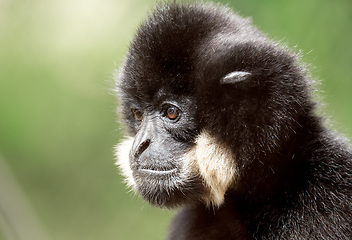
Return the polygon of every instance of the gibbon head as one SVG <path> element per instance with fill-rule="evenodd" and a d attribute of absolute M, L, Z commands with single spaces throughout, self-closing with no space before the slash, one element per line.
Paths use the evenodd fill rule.
<path fill-rule="evenodd" d="M 130 186 L 141 194 L 150 203 L 164 207 L 172 207 L 200 202 L 210 205 L 218 206 L 223 203 L 226 192 L 243 188 L 245 179 L 249 179 L 244 169 L 252 169 L 258 156 L 271 154 L 279 150 L 298 126 L 297 121 L 305 111 L 309 111 L 307 84 L 300 68 L 296 63 L 296 56 L 283 47 L 269 40 L 251 24 L 250 20 L 239 17 L 226 8 L 211 4 L 185 4 L 172 3 L 167 5 L 159 5 L 144 23 L 139 27 L 117 76 L 117 89 L 119 93 L 122 117 L 128 126 L 129 136 L 116 147 L 118 163 Z"/>

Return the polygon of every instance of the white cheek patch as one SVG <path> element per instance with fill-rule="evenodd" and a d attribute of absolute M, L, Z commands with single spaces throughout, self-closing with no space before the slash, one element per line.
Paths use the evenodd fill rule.
<path fill-rule="evenodd" d="M 115 146 L 115 156 L 117 160 L 115 165 L 119 166 L 121 173 L 125 178 L 125 181 L 128 187 L 130 187 L 134 190 L 136 190 L 136 184 L 134 180 L 132 175 L 132 171 L 130 167 L 130 151 L 132 147 L 134 140 L 134 138 L 130 137 L 128 137 L 120 143 Z"/>
<path fill-rule="evenodd" d="M 230 150 L 226 145 L 218 143 L 218 142 L 206 132 L 202 132 L 196 140 L 196 146 L 185 155 L 185 160 L 184 167 L 187 173 L 191 175 L 194 174 L 198 174 L 202 179 L 206 188 L 210 190 L 210 195 L 203 198 L 208 205 L 220 206 L 224 201 L 225 194 L 229 187 L 235 183 L 238 176 L 238 171 L 236 165 L 235 158 Z"/>

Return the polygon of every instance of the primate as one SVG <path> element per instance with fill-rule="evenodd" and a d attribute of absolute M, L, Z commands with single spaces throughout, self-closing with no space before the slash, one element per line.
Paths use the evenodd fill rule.
<path fill-rule="evenodd" d="M 124 62 L 117 75 L 117 86 L 122 116 L 128 127 L 129 136 L 116 147 L 118 163 L 130 186 L 151 204 L 166 208 L 181 208 L 171 224 L 168 240 L 243 239 L 352 239 L 352 152 L 345 140 L 333 131 L 325 127 L 323 118 L 316 114 L 317 105 L 312 96 L 314 90 L 309 74 L 297 55 L 281 44 L 270 40 L 253 26 L 250 20 L 238 16 L 225 7 L 208 3 L 172 3 L 159 4 L 139 28 L 131 44 Z"/>

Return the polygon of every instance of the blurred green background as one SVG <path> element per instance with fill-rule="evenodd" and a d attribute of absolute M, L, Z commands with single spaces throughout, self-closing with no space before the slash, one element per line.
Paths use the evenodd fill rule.
<path fill-rule="evenodd" d="M 125 188 L 114 164 L 113 147 L 122 135 L 115 112 L 117 102 L 112 90 L 114 69 L 120 65 L 128 44 L 138 24 L 145 16 L 154 3 L 150 0 L 16 0 L 0 0 L 0 239 L 32 240 L 149 239 L 164 239 L 173 212 L 151 207 Z M 313 77 L 321 81 L 319 94 L 326 104 L 324 110 L 331 118 L 330 123 L 348 137 L 352 138 L 352 2 L 348 0 L 306 0 L 286 1 L 238 0 L 234 1 L 220 1 L 235 9 L 243 16 L 251 16 L 255 25 L 270 37 L 283 42 L 297 51 L 302 50 L 303 61 L 310 64 Z"/>

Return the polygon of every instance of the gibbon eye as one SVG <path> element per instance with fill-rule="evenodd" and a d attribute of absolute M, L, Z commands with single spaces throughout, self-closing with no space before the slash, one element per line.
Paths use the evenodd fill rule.
<path fill-rule="evenodd" d="M 173 106 L 171 106 L 167 108 L 166 113 L 167 117 L 171 120 L 176 120 L 178 117 L 180 112 L 179 109 Z"/>
<path fill-rule="evenodd" d="M 137 121 L 142 121 L 143 117 L 143 112 L 141 110 L 137 109 L 132 109 L 132 112 L 134 116 Z"/>

